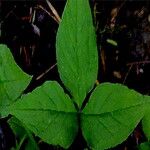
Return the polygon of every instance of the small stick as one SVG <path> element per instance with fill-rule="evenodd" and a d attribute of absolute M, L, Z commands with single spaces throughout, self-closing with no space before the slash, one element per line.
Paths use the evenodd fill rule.
<path fill-rule="evenodd" d="M 62 21 L 61 20 L 61 19 L 56 10 L 52 5 L 49 0 L 46 0 L 46 1 L 48 5 L 55 17 L 58 22 Z"/>
<path fill-rule="evenodd" d="M 36 13 L 36 9 L 34 9 L 32 15 L 30 22 L 33 24 L 35 20 Z"/>
<path fill-rule="evenodd" d="M 127 78 L 133 66 L 133 64 L 131 65 L 130 66 L 127 73 L 126 74 L 125 78 L 124 79 L 123 84 L 125 84 Z"/>
<path fill-rule="evenodd" d="M 127 66 L 135 65 L 144 64 L 149 64 L 150 62 L 150 61 L 138 61 L 140 62 L 136 62 L 128 63 Z"/>
<path fill-rule="evenodd" d="M 0 24 L 4 22 L 4 20 L 8 18 L 10 15 L 11 14 L 13 13 L 16 8 L 16 6 L 14 6 L 14 8 L 8 12 L 6 16 L 5 16 L 3 20 L 0 21 Z"/>
<path fill-rule="evenodd" d="M 53 16 L 53 14 L 49 12 L 44 8 L 40 5 L 39 5 L 36 7 L 34 8 L 38 8 L 44 11 L 45 12 L 52 18 L 59 24 L 59 21 L 55 18 L 57 17 Z"/>
<path fill-rule="evenodd" d="M 53 65 L 40 75 L 35 79 L 38 80 L 40 79 L 51 70 L 58 64 L 56 63 Z"/>

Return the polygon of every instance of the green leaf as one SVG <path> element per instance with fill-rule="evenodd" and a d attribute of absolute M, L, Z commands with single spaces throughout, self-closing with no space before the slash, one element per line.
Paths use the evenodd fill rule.
<path fill-rule="evenodd" d="M 13 117 L 9 119 L 8 122 L 9 125 L 15 135 L 17 139 L 21 140 L 24 136 L 26 133 L 26 132 L 20 121 L 16 118 L 14 117 Z"/>
<path fill-rule="evenodd" d="M 117 42 L 111 39 L 107 39 L 107 43 L 108 43 L 114 46 L 118 46 Z"/>
<path fill-rule="evenodd" d="M 145 109 L 146 109 L 145 114 L 142 120 L 142 125 L 144 133 L 148 139 L 149 141 L 150 139 L 150 96 L 144 96 L 144 98 L 146 102 Z"/>
<path fill-rule="evenodd" d="M 150 150 L 150 143 L 148 142 L 143 142 L 145 143 L 141 143 L 138 148 L 138 150 Z"/>
<path fill-rule="evenodd" d="M 105 84 L 101 84 L 96 88 L 91 96 L 89 101 L 85 107 L 82 114 L 81 115 L 81 126 L 83 134 L 87 142 L 92 149 L 99 150 L 107 149 L 113 147 L 122 142 L 128 137 L 137 125 L 143 116 L 144 114 L 144 103 L 142 95 L 132 90 L 130 90 L 126 87 L 119 84 L 103 83 Z"/>
<path fill-rule="evenodd" d="M 98 63 L 98 58 L 96 42 L 95 33 L 92 21 L 91 10 L 90 12 L 89 2 L 86 0 L 68 0 L 62 17 L 62 20 L 59 27 L 57 35 L 56 45 L 57 51 L 56 50 L 57 58 L 58 70 L 62 81 L 67 88 L 71 93 L 73 97 L 73 98 L 79 106 L 80 107 L 87 93 L 92 89 L 97 77 Z"/>
<path fill-rule="evenodd" d="M 47 143 L 55 145 L 59 145 L 65 148 L 69 147 L 73 141 L 78 131 L 78 124 L 77 113 L 72 101 L 70 100 L 69 96 L 66 95 L 63 90 L 57 82 L 51 81 L 52 82 L 47 82 L 27 95 L 22 97 L 21 100 L 17 101 L 14 105 L 10 106 L 8 109 L 12 115 L 13 115 L 26 125 L 27 128 L 43 139 Z"/>
<path fill-rule="evenodd" d="M 28 140 L 27 144 L 25 146 L 25 150 L 37 150 L 40 148 L 36 149 L 35 148 L 34 146 L 33 148 L 33 144 L 31 140 Z"/>
<path fill-rule="evenodd" d="M 23 72 L 15 62 L 13 57 L 9 49 L 4 45 L 0 44 L 0 113 L 2 112 L 2 108 L 5 112 L 5 106 L 7 106 L 14 102 L 21 94 L 26 88 L 29 83 L 32 77 Z"/>
<path fill-rule="evenodd" d="M 13 132 L 14 133 L 17 140 L 19 144 L 19 146 L 15 149 L 20 149 L 25 139 L 27 139 L 27 142 L 26 147 L 29 147 L 30 145 L 30 150 L 39 150 L 38 145 L 37 146 L 36 142 L 33 137 L 29 130 L 25 127 L 23 123 L 18 120 L 17 118 L 13 117 L 12 118 L 8 120 L 8 122 Z"/>

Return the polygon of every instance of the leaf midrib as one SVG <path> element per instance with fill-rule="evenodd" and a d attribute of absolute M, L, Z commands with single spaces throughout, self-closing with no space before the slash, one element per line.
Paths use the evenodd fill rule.
<path fill-rule="evenodd" d="M 123 111 L 136 107 L 138 107 L 145 104 L 145 102 L 142 102 L 142 103 L 135 105 L 134 105 L 127 107 L 119 109 L 114 110 L 101 113 L 96 114 L 96 113 L 91 114 L 91 113 L 82 112 L 81 114 L 87 116 L 104 116 L 109 114 L 110 113 L 116 113 L 118 111 Z"/>
<path fill-rule="evenodd" d="M 34 108 L 36 109 L 32 108 L 31 108 L 18 109 L 18 107 L 16 110 L 16 107 L 13 111 L 13 112 L 16 111 L 36 111 L 47 112 L 51 112 L 65 114 L 71 114 L 69 115 L 73 114 L 71 115 L 76 115 L 79 113 L 77 112 L 72 112 L 68 111 L 70 112 L 62 111 L 55 110 L 49 109 L 43 109 L 39 108 L 41 109 L 38 109 Z M 12 107 L 12 109 L 13 109 L 13 108 Z M 11 110 L 11 109 L 10 108 L 10 110 Z"/>

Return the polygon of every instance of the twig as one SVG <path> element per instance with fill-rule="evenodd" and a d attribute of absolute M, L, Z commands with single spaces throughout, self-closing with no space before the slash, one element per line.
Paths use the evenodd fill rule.
<path fill-rule="evenodd" d="M 126 0 L 124 0 L 120 6 L 118 10 L 118 14 L 120 10 L 126 2 Z"/>
<path fill-rule="evenodd" d="M 33 24 L 35 20 L 36 13 L 36 9 L 34 9 L 32 15 L 30 22 Z"/>
<path fill-rule="evenodd" d="M 123 84 L 125 84 L 126 80 L 129 75 L 129 73 L 130 73 L 133 66 L 133 63 L 129 68 L 127 73 L 126 74 L 124 79 Z"/>
<path fill-rule="evenodd" d="M 46 0 L 46 1 L 48 5 L 55 17 L 55 18 L 58 22 L 58 24 L 61 20 L 61 19 L 56 10 L 52 5 L 49 0 Z"/>
<path fill-rule="evenodd" d="M 131 71 L 131 70 L 134 65 L 145 64 L 150 64 L 150 61 L 141 61 L 137 62 L 132 62 L 127 64 L 127 66 L 130 66 L 128 72 L 127 72 L 123 82 L 124 85 L 128 76 Z"/>
<path fill-rule="evenodd" d="M 16 8 L 16 6 L 14 6 L 14 8 L 8 12 L 4 19 L 0 21 L 0 24 L 4 22 L 4 20 L 8 18 L 10 15 L 10 14 L 14 13 L 13 12 Z"/>
<path fill-rule="evenodd" d="M 144 64 L 149 64 L 150 62 L 150 61 L 140 61 L 138 62 L 132 62 L 127 64 L 127 66 L 135 65 Z"/>
<path fill-rule="evenodd" d="M 38 5 L 34 8 L 38 8 L 44 11 L 45 12 L 52 18 L 59 24 L 59 21 L 55 18 L 57 17 L 53 16 L 53 14 L 49 12 L 44 8 L 42 7 L 44 6 Z"/>
<path fill-rule="evenodd" d="M 40 75 L 35 79 L 38 80 L 40 79 L 51 70 L 58 64 L 56 63 L 53 65 Z"/>

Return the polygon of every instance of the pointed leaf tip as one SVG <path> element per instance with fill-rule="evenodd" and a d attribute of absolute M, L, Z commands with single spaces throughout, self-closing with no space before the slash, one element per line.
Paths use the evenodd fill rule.
<path fill-rule="evenodd" d="M 69 90 L 78 106 L 81 107 L 82 103 L 85 98 L 87 93 L 92 89 L 95 82 L 97 78 L 98 62 L 98 58 L 96 40 L 95 31 L 93 25 L 92 17 L 90 8 L 89 3 L 87 0 L 68 0 L 66 5 L 58 31 L 57 35 L 56 50 L 57 48 L 56 55 L 57 53 L 58 70 L 62 81 L 67 88 Z"/>
<path fill-rule="evenodd" d="M 32 77 L 27 74 L 24 72 L 22 70 L 16 63 L 9 49 L 6 45 L 0 44 L 0 105 L 1 113 L 5 114 L 5 107 L 11 104 L 19 97 L 29 84 L 31 80 Z M 0 114 L 2 115 L 1 117 L 4 115 Z"/>

